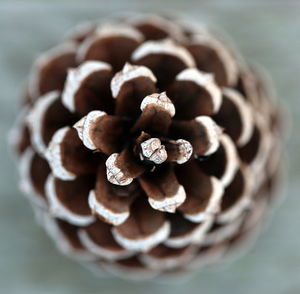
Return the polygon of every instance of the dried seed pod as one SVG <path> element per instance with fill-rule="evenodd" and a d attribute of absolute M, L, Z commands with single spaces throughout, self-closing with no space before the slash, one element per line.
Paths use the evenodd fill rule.
<path fill-rule="evenodd" d="M 35 64 L 23 94 L 23 110 L 11 136 L 14 151 L 20 161 L 21 188 L 33 203 L 37 217 L 62 252 L 102 270 L 136 279 L 148 278 L 159 275 L 174 276 L 187 271 L 220 262 L 226 255 L 235 253 L 257 230 L 276 189 L 280 169 L 282 128 L 280 111 L 274 100 L 265 75 L 242 60 L 236 50 L 221 36 L 202 27 L 193 27 L 171 18 L 159 16 L 130 14 L 106 22 L 89 24 L 78 28 L 68 36 L 64 44 L 42 55 Z"/>

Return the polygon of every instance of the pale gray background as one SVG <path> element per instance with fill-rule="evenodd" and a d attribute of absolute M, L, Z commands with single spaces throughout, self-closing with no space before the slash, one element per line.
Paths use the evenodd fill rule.
<path fill-rule="evenodd" d="M 118 2 L 113 0 L 83 1 L 52 0 L 48 1 L 28 0 L 30 1 L 0 0 L 0 123 L 1 145 L 0 180 L 1 193 L 0 204 L 0 293 L 40 293 L 74 293 L 158 293 L 184 293 L 277 294 L 300 294 L 300 217 L 299 180 L 300 166 L 298 126 L 299 122 L 300 70 L 300 2 L 278 1 L 199 1 L 127 0 Z M 129 11 L 134 9 L 148 11 L 172 10 L 181 12 L 187 17 L 219 26 L 231 35 L 245 56 L 262 64 L 273 76 L 280 99 L 288 110 L 293 121 L 296 131 L 291 133 L 288 145 L 289 167 L 287 199 L 276 212 L 272 223 L 251 252 L 233 264 L 217 270 L 207 270 L 198 274 L 187 283 L 179 285 L 162 284 L 151 282 L 133 283 L 114 278 L 102 279 L 96 278 L 83 268 L 59 254 L 43 231 L 35 224 L 32 212 L 27 201 L 21 195 L 16 184 L 17 176 L 6 146 L 6 134 L 17 111 L 17 103 L 20 87 L 28 72 L 33 59 L 41 52 L 58 43 L 65 31 L 80 21 L 88 19 L 97 19 L 118 11 Z"/>

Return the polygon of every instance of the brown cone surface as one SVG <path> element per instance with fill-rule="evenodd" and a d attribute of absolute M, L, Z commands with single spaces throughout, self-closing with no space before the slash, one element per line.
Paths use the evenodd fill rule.
<path fill-rule="evenodd" d="M 167 18 L 139 15 L 117 19 L 107 24 L 79 26 L 63 44 L 42 55 L 33 67 L 23 102 L 23 110 L 13 132 L 14 147 L 20 162 L 21 187 L 33 202 L 42 223 L 59 248 L 66 254 L 113 272 L 138 279 L 163 274 L 169 275 L 215 263 L 229 253 L 234 253 L 258 228 L 272 197 L 277 182 L 281 152 L 280 143 L 282 129 L 278 107 L 274 101 L 267 80 L 258 70 L 248 65 L 222 37 L 202 28 L 196 29 Z"/>

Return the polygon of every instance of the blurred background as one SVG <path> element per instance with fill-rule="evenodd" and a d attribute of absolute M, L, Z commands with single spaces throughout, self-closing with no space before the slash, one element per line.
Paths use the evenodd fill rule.
<path fill-rule="evenodd" d="M 300 37 L 300 1 L 254 1 L 232 0 L 226 1 L 172 0 L 168 1 L 156 0 L 93 1 L 89 0 L 53 0 L 49 1 L 33 0 L 22 1 L 10 0 L 0 0 L 0 149 L 1 153 L 0 172 L 0 289 L 1 293 L 43 294 L 48 293 L 125 293 L 157 293 L 186 293 L 275 294 L 300 294 L 300 200 L 299 196 L 300 184 L 300 137 L 297 133 L 297 128 L 300 123 Z M 97 278 L 81 266 L 58 253 L 42 229 L 36 225 L 32 211 L 27 201 L 18 190 L 17 173 L 6 143 L 7 133 L 18 111 L 18 100 L 23 82 L 27 76 L 32 62 L 38 54 L 59 43 L 65 32 L 80 21 L 97 19 L 106 17 L 113 13 L 133 10 L 148 12 L 166 12 L 171 11 L 187 18 L 218 27 L 227 32 L 233 38 L 245 57 L 259 63 L 272 75 L 278 96 L 290 119 L 290 132 L 286 150 L 288 157 L 288 170 L 284 193 L 287 198 L 275 212 L 271 223 L 250 252 L 235 262 L 216 269 L 208 269 L 197 274 L 186 283 L 141 282 L 137 283 L 124 281 L 113 277 Z"/>

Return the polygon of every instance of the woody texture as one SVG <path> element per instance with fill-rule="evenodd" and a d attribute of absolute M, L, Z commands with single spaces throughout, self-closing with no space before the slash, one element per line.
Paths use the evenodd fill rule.
<path fill-rule="evenodd" d="M 217 32 L 166 17 L 151 15 L 130 15 L 109 20 L 105 22 L 86 24 L 78 27 L 67 36 L 62 44 L 41 55 L 34 64 L 25 91 L 21 111 L 11 136 L 20 172 L 20 186 L 30 200 L 39 221 L 62 252 L 93 267 L 136 279 L 187 272 L 216 263 L 237 252 L 257 233 L 273 199 L 280 168 L 282 134 L 280 113 L 267 77 L 256 67 L 246 62 L 231 43 Z"/>

